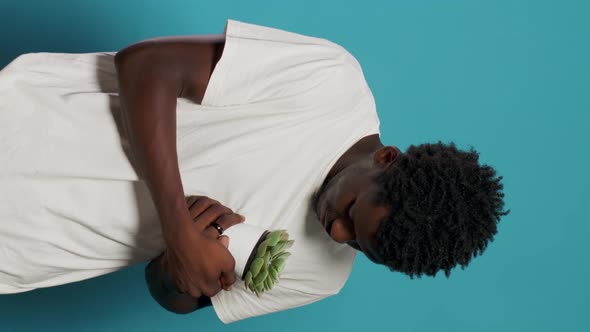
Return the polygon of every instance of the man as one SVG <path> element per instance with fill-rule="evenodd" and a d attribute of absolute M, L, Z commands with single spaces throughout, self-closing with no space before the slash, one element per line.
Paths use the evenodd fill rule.
<path fill-rule="evenodd" d="M 329 41 L 265 27 L 228 20 L 224 35 L 158 38 L 134 44 L 117 53 L 114 59 L 108 55 L 33 55 L 15 60 L 0 76 L 2 96 L 25 114 L 2 112 L 5 136 L 2 197 L 7 203 L 1 214 L 20 221 L 18 228 L 0 227 L 5 241 L 4 256 L 0 256 L 0 292 L 17 292 L 85 279 L 149 259 L 146 276 L 150 292 L 162 306 L 174 312 L 186 313 L 212 303 L 221 321 L 228 322 L 311 303 L 339 292 L 350 272 L 357 249 L 371 260 L 414 277 L 444 271 L 448 277 L 455 264 L 463 267 L 493 239 L 503 206 L 502 186 L 492 167 L 479 165 L 476 151 L 461 152 L 452 144 L 426 144 L 410 147 L 406 152 L 381 144 L 374 102 L 357 60 L 341 47 Z M 234 264 L 222 231 L 243 220 L 270 229 L 287 228 L 296 244 L 278 286 L 258 299 L 245 291 L 233 272 Z M 27 225 L 43 228 L 44 236 L 32 235 Z M 109 124 L 104 109 L 109 109 L 117 126 Z M 26 197 L 33 208 L 31 213 L 20 202 Z M 28 268 L 18 264 L 16 257 L 26 258 Z M 40 226 L 35 224 L 39 218 L 51 219 Z M 37 110 L 52 108 L 51 116 Z"/>

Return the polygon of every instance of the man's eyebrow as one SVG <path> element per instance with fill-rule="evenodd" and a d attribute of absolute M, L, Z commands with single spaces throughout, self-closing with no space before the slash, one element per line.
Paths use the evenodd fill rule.
<path fill-rule="evenodd" d="M 378 262 L 378 261 L 375 256 L 373 256 L 371 252 L 369 251 L 371 250 L 366 250 L 369 252 L 365 252 L 365 256 L 366 254 L 368 258 L 372 261 L 376 263 Z"/>
<path fill-rule="evenodd" d="M 377 264 L 378 261 L 374 255 L 373 256 L 371 248 L 367 247 L 363 250 L 360 245 L 361 244 L 357 242 L 358 247 L 361 249 L 361 250 L 367 257 L 368 258 L 374 262 L 376 262 Z"/>
<path fill-rule="evenodd" d="M 377 256 L 373 254 L 373 248 L 370 246 L 372 245 L 371 241 L 369 241 L 364 244 L 367 244 L 366 248 L 366 252 L 364 251 L 363 251 L 368 258 L 374 262 L 378 264 L 381 264 L 382 260 L 378 259 L 377 260 Z"/>
<path fill-rule="evenodd" d="M 355 240 L 356 245 L 357 245 L 361 252 L 362 252 L 371 260 L 375 262 L 378 262 L 378 260 L 376 260 L 374 254 L 373 256 L 371 248 L 367 247 L 365 247 L 365 250 L 362 248 L 358 240 Z M 356 239 L 360 239 L 358 232 L 358 231 L 355 226 L 355 235 Z M 364 242 L 364 244 L 369 244 L 370 246 L 370 243 L 366 242 Z M 354 228 L 354 219 L 352 222 Z"/>

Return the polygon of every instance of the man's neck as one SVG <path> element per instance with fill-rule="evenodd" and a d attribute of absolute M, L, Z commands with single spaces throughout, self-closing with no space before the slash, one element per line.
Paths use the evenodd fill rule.
<path fill-rule="evenodd" d="M 328 174 L 324 182 L 327 183 L 330 179 L 343 170 L 349 166 L 355 163 L 371 154 L 384 146 L 381 142 L 378 134 L 374 134 L 363 138 L 356 143 L 351 147 L 340 157 L 336 163 L 332 168 Z"/>

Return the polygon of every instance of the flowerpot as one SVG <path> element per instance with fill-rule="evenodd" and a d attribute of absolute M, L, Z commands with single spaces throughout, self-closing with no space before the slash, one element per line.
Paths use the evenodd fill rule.
<path fill-rule="evenodd" d="M 235 272 L 238 278 L 243 279 L 251 259 L 254 257 L 255 251 L 258 246 L 262 241 L 268 232 L 268 231 L 263 228 L 243 222 L 244 223 L 237 224 L 225 230 L 223 235 L 229 236 L 229 245 L 228 249 L 234 258 L 235 262 Z"/>

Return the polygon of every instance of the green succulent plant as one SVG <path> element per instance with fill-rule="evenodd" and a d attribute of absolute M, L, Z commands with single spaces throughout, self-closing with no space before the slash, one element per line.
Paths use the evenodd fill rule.
<path fill-rule="evenodd" d="M 286 230 L 276 230 L 265 235 L 263 240 L 254 250 L 255 252 L 253 258 L 251 258 L 247 271 L 243 278 L 246 288 L 253 292 L 259 297 L 263 292 L 268 291 L 273 288 L 285 266 L 287 258 L 291 255 L 287 250 L 293 245 L 294 240 L 289 240 L 289 236 Z"/>

